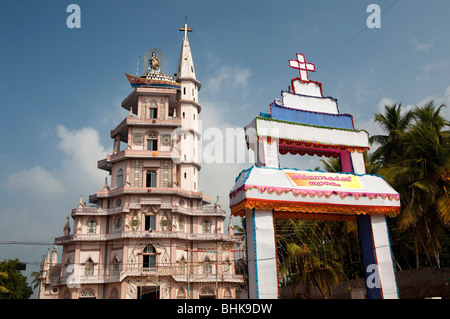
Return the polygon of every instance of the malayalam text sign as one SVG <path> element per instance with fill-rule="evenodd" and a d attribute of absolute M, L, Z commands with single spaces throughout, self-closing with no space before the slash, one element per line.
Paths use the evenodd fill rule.
<path fill-rule="evenodd" d="M 286 176 L 297 186 L 302 187 L 315 187 L 348 188 L 362 188 L 361 184 L 357 176 L 346 174 L 323 173 L 287 172 L 285 171 Z"/>

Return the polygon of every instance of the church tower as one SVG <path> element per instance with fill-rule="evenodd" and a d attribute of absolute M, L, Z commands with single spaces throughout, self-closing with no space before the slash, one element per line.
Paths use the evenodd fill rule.
<path fill-rule="evenodd" d="M 63 245 L 62 258 L 58 278 L 43 278 L 41 284 L 45 286 L 44 291 L 53 291 L 53 295 L 42 293 L 42 298 L 74 298 L 127 299 L 146 298 L 161 299 L 236 298 L 237 291 L 244 282 L 242 275 L 237 275 L 235 268 L 236 251 L 240 238 L 229 234 L 224 234 L 225 211 L 220 208 L 220 204 L 211 205 L 211 198 L 203 194 L 198 185 L 200 166 L 198 146 L 201 135 L 198 125 L 201 108 L 198 97 L 201 85 L 197 78 L 187 34 L 192 30 L 186 23 L 180 30 L 184 32 L 177 74 L 173 76 L 164 73 L 164 52 L 154 47 L 146 51 L 142 76 L 125 74 L 133 90 L 120 104 L 127 112 L 128 116 L 111 131 L 110 136 L 113 142 L 113 153 L 98 161 L 97 167 L 109 173 L 109 180 L 101 181 L 102 188 L 88 198 L 90 204 L 86 205 L 81 198 L 77 208 L 72 210 L 73 234 L 67 220 L 64 229 L 64 236 L 56 239 L 54 244 Z"/>
<path fill-rule="evenodd" d="M 180 162 L 181 162 L 181 173 L 182 177 L 180 181 L 180 187 L 193 191 L 197 191 L 198 183 L 199 158 L 200 154 L 197 153 L 200 135 L 198 123 L 198 116 L 201 111 L 201 106 L 198 100 L 198 93 L 201 88 L 201 84 L 196 78 L 193 59 L 187 35 L 192 29 L 187 27 L 187 22 L 185 22 L 185 26 L 179 30 L 184 32 L 184 36 L 181 50 L 177 75 L 177 82 L 181 83 L 180 96 L 176 108 L 181 119 L 182 135 L 181 146 L 182 150 Z M 184 178 L 184 176 L 189 176 L 189 178 Z"/>

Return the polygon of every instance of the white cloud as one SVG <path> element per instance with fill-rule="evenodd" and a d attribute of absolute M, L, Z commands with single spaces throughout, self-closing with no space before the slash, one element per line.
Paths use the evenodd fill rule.
<path fill-rule="evenodd" d="M 221 207 L 229 213 L 229 193 L 234 184 L 235 179 L 242 170 L 250 167 L 253 163 L 253 159 L 246 146 L 243 127 L 238 126 L 229 119 L 236 115 L 237 107 L 243 108 L 242 99 L 251 83 L 252 70 L 248 67 L 223 65 L 214 69 L 209 78 L 204 81 L 201 101 L 202 109 L 200 116 L 202 123 L 202 137 L 205 138 L 209 130 L 214 130 L 214 140 L 204 140 L 202 144 L 202 151 L 210 151 L 208 147 L 212 145 L 221 151 L 222 157 L 215 163 L 206 163 L 207 158 L 202 158 L 202 166 L 199 176 L 200 189 L 215 202 L 217 196 L 220 196 Z M 244 163 L 236 161 L 238 151 L 240 155 L 244 153 Z M 233 217 L 233 223 L 239 224 L 239 219 Z M 240 106 L 231 101 L 240 100 Z M 228 219 L 225 223 L 225 228 L 228 224 Z"/>
<path fill-rule="evenodd" d="M 68 184 L 77 185 L 82 190 L 86 190 L 95 185 L 99 187 L 103 184 L 104 177 L 107 173 L 97 168 L 97 161 L 106 157 L 108 152 L 103 146 L 100 141 L 99 133 L 95 129 L 87 127 L 77 130 L 69 131 L 65 126 L 58 125 L 56 131 L 60 140 L 57 146 L 65 155 L 60 168 L 56 174 Z M 96 189 L 91 189 L 90 192 L 95 192 Z"/>
<path fill-rule="evenodd" d="M 50 173 L 43 168 L 39 166 L 35 166 L 35 167 L 10 174 L 7 180 L 6 185 L 10 187 L 16 191 L 23 192 L 24 195 L 31 195 L 29 194 L 40 196 L 56 196 L 60 195 L 64 192 L 65 188 L 63 183 Z"/>
<path fill-rule="evenodd" d="M 369 72 L 361 78 L 356 82 L 355 93 L 356 103 L 359 104 L 365 101 L 368 97 L 372 97 L 376 96 L 380 94 L 380 88 L 374 88 L 370 81 L 372 76 L 373 76 L 374 72 L 372 69 L 370 72 Z"/>
<path fill-rule="evenodd" d="M 434 38 L 429 42 L 427 43 L 418 41 L 416 38 L 412 38 L 410 41 L 414 46 L 417 51 L 427 52 L 430 51 L 431 48 L 433 44 Z"/>
<path fill-rule="evenodd" d="M 448 107 L 442 109 L 441 114 L 442 115 L 448 119 L 450 119 L 450 86 L 448 86 L 445 91 L 443 95 L 439 95 L 433 94 L 419 100 L 416 104 L 408 105 L 402 108 L 404 112 L 414 109 L 416 106 L 421 107 L 432 101 L 433 101 L 436 106 L 438 106 L 442 104 L 444 104 Z"/>
<path fill-rule="evenodd" d="M 314 37 L 319 32 L 320 32 L 321 28 L 317 26 L 305 26 L 305 24 L 301 22 L 290 22 L 289 25 L 290 34 L 291 34 L 295 37 L 303 40 Z"/>
<path fill-rule="evenodd" d="M 433 76 L 438 73 L 446 72 L 447 73 L 447 75 L 450 70 L 450 61 L 449 61 L 445 59 L 429 63 L 422 65 L 419 66 L 419 69 L 420 73 L 416 76 L 416 80 L 420 82 L 420 81 L 424 81 L 428 80 L 433 74 Z"/>
<path fill-rule="evenodd" d="M 379 125 L 379 124 L 374 121 L 374 115 L 372 115 L 369 120 L 363 121 L 355 121 L 355 128 L 365 130 L 369 133 L 369 137 L 375 135 L 380 135 L 384 134 L 384 133 Z M 384 97 L 380 99 L 380 100 L 376 105 L 375 111 L 374 114 L 379 113 L 384 114 L 385 109 L 385 105 L 391 105 L 397 102 L 393 99 L 388 97 Z M 379 145 L 371 145 L 371 149 L 370 152 L 371 152 L 375 151 L 378 146 Z"/>
<path fill-rule="evenodd" d="M 103 184 L 106 173 L 97 169 L 97 161 L 106 157 L 105 148 L 101 145 L 98 132 L 91 128 L 82 128 L 78 130 L 70 130 L 59 124 L 56 128 L 56 134 L 59 139 L 57 146 L 62 152 L 63 158 L 58 166 L 48 169 L 44 168 L 40 165 L 11 172 L 0 186 L 4 198 L 0 212 L 0 216 L 5 217 L 0 225 L 0 232 L 5 239 L 17 238 L 20 234 L 20 240 L 49 240 L 48 236 L 62 230 L 66 216 L 74 208 L 82 193 L 87 200 L 87 195 L 95 193 Z"/>
<path fill-rule="evenodd" d="M 252 75 L 251 69 L 248 67 L 246 67 L 224 65 L 217 69 L 216 73 L 211 76 L 205 83 L 207 90 L 214 94 L 221 90 L 230 88 L 234 89 L 238 88 L 245 91 L 249 80 Z"/>
<path fill-rule="evenodd" d="M 384 113 L 385 107 L 386 105 L 390 106 L 396 103 L 396 101 L 390 98 L 384 97 L 383 97 L 377 105 L 377 109 L 379 113 Z"/>
<path fill-rule="evenodd" d="M 129 115 L 129 111 L 128 111 L 120 106 L 123 100 L 123 95 L 119 96 L 117 96 L 113 98 L 112 97 L 111 103 L 104 106 L 98 106 L 101 107 L 103 111 L 101 112 L 102 116 L 103 123 L 111 127 L 111 126 L 115 126 L 119 124 L 125 117 Z M 111 105 L 115 105 L 112 108 Z"/>
<path fill-rule="evenodd" d="M 441 114 L 448 120 L 450 120 L 450 84 L 446 89 L 444 94 L 443 96 L 438 98 L 434 98 L 433 100 L 435 100 L 435 105 L 440 106 L 438 105 L 444 104 L 447 106 L 446 107 L 442 109 Z M 426 101 L 429 102 L 430 100 Z"/>
<path fill-rule="evenodd" d="M 199 187 L 201 191 L 215 202 L 217 196 L 219 196 L 222 209 L 226 210 L 229 215 L 229 199 L 228 195 L 234 184 L 235 179 L 242 170 L 252 166 L 253 160 L 249 159 L 249 154 L 246 148 L 244 133 L 240 130 L 241 134 L 237 134 L 237 138 L 229 132 L 239 128 L 234 125 L 226 121 L 226 113 L 231 110 L 226 102 L 215 101 L 208 101 L 203 105 L 208 105 L 201 111 L 201 119 L 204 124 L 202 137 L 205 138 L 205 130 L 213 130 L 217 135 L 214 140 L 202 142 L 202 150 L 205 156 L 202 159 L 202 167 L 199 173 Z M 218 162 L 212 163 L 206 161 L 209 154 L 208 149 L 212 142 L 214 147 L 221 151 L 222 156 L 219 156 Z M 237 149 L 245 153 L 244 157 L 245 163 L 238 163 L 232 159 L 237 159 Z M 233 224 L 240 224 L 239 219 L 234 218 Z M 233 144 L 233 150 L 228 146 Z M 226 220 L 225 227 L 228 225 L 228 220 Z M 234 152 L 233 157 L 229 152 Z M 234 142 L 229 144 L 226 142 Z M 231 160 L 228 164 L 227 160 Z"/>

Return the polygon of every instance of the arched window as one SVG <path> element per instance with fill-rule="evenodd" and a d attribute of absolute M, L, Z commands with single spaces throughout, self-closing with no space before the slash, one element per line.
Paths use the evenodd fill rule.
<path fill-rule="evenodd" d="M 150 104 L 148 111 L 149 117 L 149 119 L 153 119 L 157 118 L 157 113 L 158 107 L 156 102 L 154 101 L 153 100 Z"/>
<path fill-rule="evenodd" d="M 186 297 L 186 296 L 185 292 L 183 288 L 180 288 L 178 291 L 177 295 L 177 299 L 185 299 Z"/>
<path fill-rule="evenodd" d="M 227 288 L 224 293 L 224 294 L 223 298 L 226 299 L 231 299 L 232 297 L 232 296 L 231 292 L 229 288 Z"/>
<path fill-rule="evenodd" d="M 115 223 L 114 222 L 115 227 L 115 231 L 117 232 L 121 230 L 122 222 L 122 221 L 121 217 L 117 217 Z"/>
<path fill-rule="evenodd" d="M 211 233 L 211 223 L 209 219 L 204 219 L 202 222 L 202 232 L 205 233 Z"/>
<path fill-rule="evenodd" d="M 89 276 L 94 275 L 94 263 L 90 257 L 86 262 L 85 267 L 85 272 L 84 270 L 85 276 Z"/>
<path fill-rule="evenodd" d="M 148 245 L 144 248 L 143 253 L 143 268 L 152 268 L 156 267 L 156 250 L 153 245 Z"/>
<path fill-rule="evenodd" d="M 71 299 L 71 295 L 69 290 L 67 289 L 66 289 L 63 295 L 63 299 Z"/>
<path fill-rule="evenodd" d="M 223 265 L 223 271 L 224 273 L 228 273 L 230 269 L 230 264 L 231 264 L 229 259 L 228 257 Z"/>
<path fill-rule="evenodd" d="M 113 262 L 112 271 L 113 275 L 117 275 L 120 274 L 120 262 L 117 257 L 115 257 Z"/>
<path fill-rule="evenodd" d="M 91 289 L 86 289 L 82 291 L 79 296 L 80 299 L 94 299 L 96 298 L 95 295 L 94 291 Z"/>
<path fill-rule="evenodd" d="M 123 186 L 123 170 L 121 169 L 119 169 L 116 176 L 117 180 L 116 185 L 117 183 L 117 188 L 119 188 Z"/>
<path fill-rule="evenodd" d="M 144 220 L 144 229 L 148 231 L 155 231 L 156 229 L 156 215 L 152 215 L 154 214 L 150 215 L 145 215 Z"/>
<path fill-rule="evenodd" d="M 182 274 L 186 274 L 186 262 L 184 256 L 182 256 L 180 260 L 178 262 L 179 273 Z"/>
<path fill-rule="evenodd" d="M 204 287 L 200 293 L 200 299 L 215 299 L 215 290 L 210 287 Z"/>
<path fill-rule="evenodd" d="M 96 233 L 96 229 L 97 223 L 95 219 L 90 219 L 87 224 L 87 233 L 90 234 L 94 234 Z"/>
<path fill-rule="evenodd" d="M 178 222 L 178 227 L 179 231 L 184 232 L 184 221 L 183 217 L 179 217 Z"/>
<path fill-rule="evenodd" d="M 208 275 L 212 274 L 212 264 L 209 258 L 207 257 L 206 257 L 203 263 L 203 274 L 208 274 Z"/>
<path fill-rule="evenodd" d="M 111 291 L 110 295 L 110 299 L 119 299 L 119 296 L 117 288 L 113 288 Z"/>
<path fill-rule="evenodd" d="M 157 151 L 158 149 L 158 143 L 157 135 L 154 133 L 152 133 L 148 135 L 147 142 L 147 150 L 152 151 Z"/>
<path fill-rule="evenodd" d="M 146 187 L 157 187 L 157 174 L 156 170 L 148 170 L 146 173 Z"/>

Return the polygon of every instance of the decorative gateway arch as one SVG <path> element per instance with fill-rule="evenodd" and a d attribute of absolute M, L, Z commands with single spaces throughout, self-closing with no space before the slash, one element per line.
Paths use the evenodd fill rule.
<path fill-rule="evenodd" d="M 336 99 L 323 96 L 321 83 L 309 80 L 307 71 L 315 71 L 314 65 L 306 62 L 303 54 L 297 54 L 297 60 L 289 60 L 290 66 L 300 70 L 300 77 L 292 79 L 288 91 L 281 91 L 282 98 L 270 104 L 270 113 L 261 113 L 246 126 L 247 146 L 255 153 L 255 165 L 240 173 L 230 193 L 230 206 L 233 216 L 245 216 L 246 220 L 249 284 L 249 297 L 253 299 L 279 298 L 278 268 L 277 264 L 274 220 L 278 218 L 291 218 L 337 220 L 357 220 L 360 244 L 366 275 L 367 297 L 371 299 L 386 298 L 399 298 L 386 219 L 387 215 L 397 215 L 400 210 L 400 195 L 380 176 L 366 174 L 363 153 L 369 149 L 368 132 L 355 129 L 351 114 L 340 114 Z M 287 153 L 304 155 L 305 154 L 340 158 L 342 173 L 331 173 L 316 171 L 280 168 L 278 155 Z"/>

